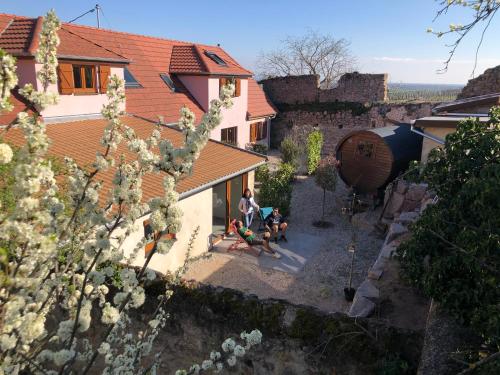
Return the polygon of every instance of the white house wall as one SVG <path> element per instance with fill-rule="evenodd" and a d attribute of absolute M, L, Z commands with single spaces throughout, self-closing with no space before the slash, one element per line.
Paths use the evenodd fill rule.
<path fill-rule="evenodd" d="M 158 254 L 154 254 L 149 264 L 149 268 L 162 273 L 173 272 L 183 265 L 186 256 L 186 252 L 190 238 L 195 229 L 199 226 L 199 231 L 194 243 L 191 256 L 199 256 L 208 250 L 209 244 L 209 239 L 212 232 L 212 189 L 210 188 L 180 201 L 179 206 L 183 213 L 181 230 L 176 235 L 177 240 L 168 254 L 164 255 Z M 144 236 L 143 221 L 149 217 L 149 215 L 139 219 L 135 224 L 136 230 L 128 236 L 123 245 L 124 250 L 126 255 L 130 254 L 136 245 Z M 138 266 L 142 266 L 146 258 L 142 249 L 135 261 L 134 265 Z"/>

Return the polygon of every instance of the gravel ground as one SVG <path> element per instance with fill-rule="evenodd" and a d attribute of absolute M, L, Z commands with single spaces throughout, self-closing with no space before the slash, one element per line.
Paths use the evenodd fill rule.
<path fill-rule="evenodd" d="M 353 287 L 357 287 L 365 279 L 368 270 L 375 260 L 384 241 L 374 233 L 373 226 L 379 214 L 378 210 L 356 215 L 352 226 L 341 212 L 348 191 L 340 180 L 335 193 L 327 193 L 326 220 L 332 223 L 331 227 L 323 229 L 312 226 L 313 221 L 320 219 L 322 203 L 322 190 L 316 186 L 313 177 L 299 176 L 294 183 L 292 203 L 292 212 L 289 218 L 289 229 L 316 235 L 323 238 L 321 248 L 306 264 L 304 268 L 299 274 L 293 275 L 279 271 L 261 268 L 236 257 L 214 252 L 211 258 L 199 261 L 191 266 L 187 273 L 186 278 L 216 285 L 238 289 L 257 295 L 262 298 L 276 298 L 285 299 L 293 303 L 311 305 L 325 311 L 336 311 L 345 312 L 350 308 L 343 295 L 343 289 L 348 284 L 351 255 L 346 249 L 352 239 L 353 233 L 356 232 L 356 251 L 353 272 Z"/>

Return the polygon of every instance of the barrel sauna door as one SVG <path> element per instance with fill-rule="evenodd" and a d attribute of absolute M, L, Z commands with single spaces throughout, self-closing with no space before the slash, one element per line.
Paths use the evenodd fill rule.
<path fill-rule="evenodd" d="M 392 154 L 390 149 L 381 137 L 373 132 L 365 131 L 359 131 L 344 138 L 339 147 L 337 153 L 337 157 L 340 161 L 340 174 L 342 178 L 347 185 L 354 188 L 361 193 L 365 193 L 374 192 L 385 184 L 391 173 L 392 165 Z"/>

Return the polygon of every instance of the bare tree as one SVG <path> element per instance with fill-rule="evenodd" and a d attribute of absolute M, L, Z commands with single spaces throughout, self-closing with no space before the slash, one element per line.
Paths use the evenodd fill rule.
<path fill-rule="evenodd" d="M 464 25 L 458 24 L 450 24 L 449 29 L 445 31 L 435 31 L 432 29 L 428 29 L 428 32 L 432 33 L 439 38 L 449 34 L 457 35 L 455 41 L 451 44 L 447 45 L 450 49 L 448 58 L 444 63 L 444 67 L 439 71 L 443 73 L 447 71 L 450 63 L 458 47 L 467 34 L 478 25 L 484 22 L 481 36 L 476 49 L 474 64 L 472 75 L 473 76 L 477 66 L 478 54 L 482 44 L 484 36 L 497 12 L 500 8 L 500 1 L 496 0 L 436 0 L 440 3 L 440 8 L 435 16 L 434 20 L 447 14 L 449 10 L 457 6 L 464 7 L 468 7 L 474 12 L 472 21 Z"/>
<path fill-rule="evenodd" d="M 320 79 L 321 87 L 331 87 L 336 80 L 343 74 L 354 70 L 356 62 L 349 49 L 350 43 L 344 39 L 336 39 L 332 36 L 328 34 L 320 34 L 317 32 L 310 30 L 305 35 L 300 37 L 288 36 L 282 43 L 283 47 L 267 52 L 261 53 L 257 64 L 260 77 L 268 77 L 294 75 L 311 74 L 319 75 Z"/>

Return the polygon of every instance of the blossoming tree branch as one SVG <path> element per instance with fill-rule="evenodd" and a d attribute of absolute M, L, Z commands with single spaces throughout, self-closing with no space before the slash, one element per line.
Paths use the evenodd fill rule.
<path fill-rule="evenodd" d="M 182 214 L 178 206 L 179 196 L 175 189 L 179 180 L 192 171 L 193 164 L 208 141 L 210 132 L 221 123 L 221 109 L 230 107 L 234 86 L 230 84 L 221 89 L 220 98 L 212 101 L 209 110 L 195 127 L 195 115 L 187 108 L 182 108 L 179 126 L 184 135 L 185 143 L 177 148 L 167 139 L 162 138 L 162 127 L 158 125 L 147 139 L 138 138 L 133 129 L 121 122 L 125 93 L 123 80 L 114 75 L 109 79 L 107 95 L 109 102 L 102 108 L 102 115 L 108 122 L 94 164 L 86 168 L 69 158 L 65 159 L 68 188 L 62 193 L 48 154 L 50 141 L 39 113 L 49 106 L 57 103 L 58 95 L 48 91 L 49 85 L 57 82 L 57 55 L 59 20 L 52 10 L 44 18 L 36 60 L 42 67 L 37 74 L 42 88 L 39 92 L 29 83 L 18 90 L 35 111 L 34 115 L 24 111 L 19 113 L 15 122 L 0 132 L 7 132 L 13 127 L 21 129 L 25 139 L 24 146 L 13 151 L 8 144 L 0 142 L 0 164 L 13 163 L 15 209 L 0 211 L 0 247 L 5 256 L 0 259 L 0 374 L 17 374 L 23 372 L 46 374 L 88 374 L 99 362 L 104 374 L 155 374 L 161 359 L 160 353 L 154 354 L 153 343 L 168 318 L 164 307 L 173 292 L 168 288 L 160 300 L 146 331 L 134 334 L 128 312 L 145 304 L 144 282 L 155 279 L 156 274 L 147 268 L 154 253 L 167 253 L 175 240 L 154 239 L 155 245 L 139 272 L 129 267 L 148 239 L 139 242 L 130 256 L 125 255 L 122 247 L 125 239 L 133 230 L 137 219 L 149 213 L 153 231 L 179 232 Z M 233 366 L 246 351 L 261 341 L 261 332 L 256 330 L 240 335 L 241 345 L 231 338 L 222 343 L 221 351 L 212 351 L 206 360 L 185 370 L 178 370 L 177 374 L 193 374 L 209 370 L 220 371 L 226 366 Z M 0 111 L 12 111 L 9 94 L 18 84 L 15 58 L 0 50 Z M 144 176 L 151 173 L 163 173 L 163 195 L 146 202 L 142 199 L 141 183 Z M 99 180 L 100 173 L 111 169 L 114 174 L 112 185 L 107 191 Z M 89 328 L 96 324 L 104 327 L 99 337 L 90 337 Z M 119 276 L 120 284 L 111 293 L 109 279 Z M 116 151 L 119 145 L 125 145 L 129 152 L 126 157 Z M 177 274 L 176 281 L 189 261 L 188 255 L 185 264 Z"/>

